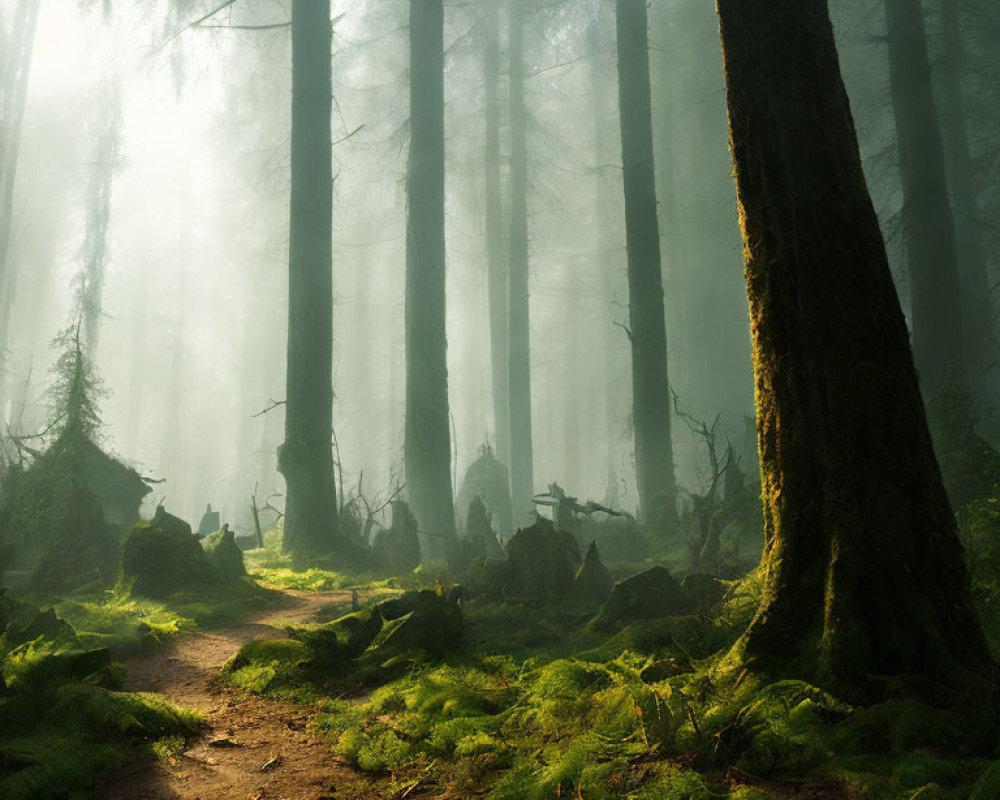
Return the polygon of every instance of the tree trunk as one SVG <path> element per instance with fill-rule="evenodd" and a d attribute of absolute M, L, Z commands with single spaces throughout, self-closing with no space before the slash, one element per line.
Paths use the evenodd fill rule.
<path fill-rule="evenodd" d="M 449 418 L 445 293 L 445 206 L 443 0 L 410 0 L 410 145 L 407 181 L 406 360 L 405 468 L 408 500 L 422 530 L 452 538 L 455 533 L 451 478 L 451 440 Z"/>
<path fill-rule="evenodd" d="M 925 398 L 934 405 L 952 386 L 963 394 L 967 391 L 959 277 L 956 253 L 954 228 L 948 194 L 941 135 L 934 102 L 921 0 L 885 0 L 889 45 L 890 85 L 897 132 L 899 166 L 903 189 L 902 219 L 911 284 L 913 353 Z"/>
<path fill-rule="evenodd" d="M 491 364 L 495 443 L 498 460 L 505 465 L 510 464 L 510 422 L 508 372 L 508 301 L 509 293 L 503 234 L 501 131 L 499 95 L 500 69 L 499 13 L 498 2 L 489 3 L 484 58 L 486 122 L 485 151 L 485 200 L 488 298 L 491 344 Z"/>
<path fill-rule="evenodd" d="M 531 499 L 534 491 L 532 432 L 530 356 L 529 255 L 527 197 L 527 142 L 523 52 L 523 0 L 513 0 L 510 7 L 509 42 L 509 98 L 511 153 L 510 181 L 511 207 L 509 246 L 509 348 L 510 470 L 515 525 L 525 523 L 532 509 Z"/>
<path fill-rule="evenodd" d="M 279 449 L 278 465 L 286 484 L 283 549 L 302 559 L 330 552 L 340 543 L 332 452 L 332 262 L 331 25 L 329 0 L 292 0 L 292 72 L 291 195 L 289 246 L 289 301 L 285 422 L 285 440 Z"/>
<path fill-rule="evenodd" d="M 11 257 L 15 186 L 22 128 L 40 0 L 20 0 L 14 12 L 10 32 L 0 51 L 2 66 L 0 73 L 0 352 L 8 350 L 9 319 L 13 301 L 12 295 L 15 287 L 14 263 Z"/>
<path fill-rule="evenodd" d="M 953 213 L 966 333 L 965 352 L 973 396 L 980 402 L 986 400 L 986 375 L 994 350 L 992 307 L 983 228 L 976 191 L 965 113 L 962 85 L 962 72 L 965 60 L 961 33 L 959 0 L 939 0 L 944 46 L 941 119 Z"/>
<path fill-rule="evenodd" d="M 991 669 L 985 641 L 974 611 L 956 527 L 933 452 L 904 318 L 895 292 L 876 215 L 864 181 L 853 122 L 839 67 L 826 0 L 769 0 L 765 4 L 718 0 L 728 93 L 730 131 L 745 252 L 745 268 L 751 319 L 766 538 L 763 603 L 735 651 L 755 667 L 855 690 L 858 697 L 875 698 L 881 689 L 875 677 L 908 673 L 942 681 L 962 680 L 959 665 L 980 673 Z"/>
<path fill-rule="evenodd" d="M 100 112 L 104 127 L 99 136 L 89 178 L 86 229 L 82 252 L 82 269 L 77 279 L 77 303 L 82 317 L 84 346 L 92 359 L 96 354 L 100 322 L 102 314 L 102 299 L 105 274 L 110 256 L 109 230 L 111 215 L 113 182 L 121 156 L 120 132 L 121 112 L 117 81 L 117 76 L 113 76 L 107 88 L 108 103 Z"/>
<path fill-rule="evenodd" d="M 656 201 L 651 112 L 646 0 L 617 0 L 618 77 L 624 183 L 632 361 L 633 418 L 636 473 L 641 516 L 648 523 L 672 527 L 676 512 L 670 412 L 671 406 L 667 374 L 667 348 Z"/>

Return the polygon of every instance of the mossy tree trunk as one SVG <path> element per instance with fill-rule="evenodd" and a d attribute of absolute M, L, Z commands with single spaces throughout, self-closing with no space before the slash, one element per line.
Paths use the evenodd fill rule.
<path fill-rule="evenodd" d="M 633 417 L 636 475 L 641 515 L 646 522 L 672 527 L 676 512 L 671 427 L 671 402 L 667 374 L 667 347 L 654 166 L 646 0 L 617 0 L 618 73 L 628 266 L 630 336 L 632 355 Z"/>
<path fill-rule="evenodd" d="M 904 318 L 895 292 L 878 223 L 863 177 L 855 131 L 839 68 L 826 0 L 718 0 L 727 84 L 730 130 L 745 251 L 745 269 L 751 318 L 766 538 L 763 603 L 735 651 L 754 667 L 852 688 L 868 698 L 879 692 L 871 677 L 909 673 L 942 681 L 955 676 L 956 665 L 985 673 L 991 662 L 973 606 L 956 527 L 933 452 Z"/>
<path fill-rule="evenodd" d="M 532 509 L 531 499 L 534 490 L 530 358 L 529 268 L 528 210 L 527 205 L 528 179 L 527 124 L 523 47 L 524 0 L 513 0 L 510 5 L 509 34 L 509 105 L 511 148 L 510 184 L 511 198 L 509 247 L 509 371 L 508 376 L 511 450 L 510 461 L 511 491 L 516 526 L 525 523 Z"/>
<path fill-rule="evenodd" d="M 445 297 L 445 170 L 443 0 L 410 0 L 410 146 L 407 178 L 406 361 L 405 466 L 408 499 L 422 530 L 451 538 L 455 533 L 451 478 L 451 437 L 449 418 Z"/>
<path fill-rule="evenodd" d="M 285 440 L 278 452 L 278 467 L 286 482 L 283 550 L 303 559 L 334 551 L 339 539 L 337 504 L 332 451 L 332 262 L 331 27 L 329 0 L 292 0 L 292 24 L 291 205 L 289 243 L 289 303 L 285 421 Z"/>

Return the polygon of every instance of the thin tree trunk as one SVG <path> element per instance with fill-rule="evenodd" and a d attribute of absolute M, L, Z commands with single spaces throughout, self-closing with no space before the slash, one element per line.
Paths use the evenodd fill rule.
<path fill-rule="evenodd" d="M 331 25 L 329 0 L 292 0 L 292 73 L 291 196 L 289 250 L 289 300 L 285 425 L 285 440 L 279 449 L 278 464 L 286 483 L 283 549 L 303 558 L 331 552 L 340 543 L 332 451 L 332 262 Z"/>
<path fill-rule="evenodd" d="M 103 285 L 110 254 L 109 230 L 111 215 L 113 182 L 120 158 L 120 138 L 121 112 L 117 84 L 108 87 L 109 96 L 106 108 L 102 109 L 104 128 L 99 136 L 89 181 L 86 230 L 82 253 L 82 270 L 78 277 L 77 300 L 83 323 L 83 342 L 92 359 L 96 354 L 102 308 Z M 117 75 L 112 80 L 117 81 Z"/>
<path fill-rule="evenodd" d="M 9 322 L 15 287 L 15 276 L 12 255 L 12 231 L 14 211 L 14 195 L 22 129 L 40 0 L 20 0 L 14 12 L 11 30 L 4 52 L 0 52 L 0 59 L 3 63 L 0 102 L 0 353 L 8 349 Z"/>
<path fill-rule="evenodd" d="M 407 180 L 406 360 L 405 468 L 408 500 L 422 530 L 451 538 L 455 533 L 451 477 L 451 445 L 448 390 L 445 291 L 445 182 L 443 0 L 411 0 L 410 11 L 410 147 Z"/>
<path fill-rule="evenodd" d="M 961 33 L 959 0 L 939 0 L 944 46 L 941 119 L 953 213 L 966 329 L 966 355 L 971 388 L 979 402 L 985 401 L 986 373 L 994 348 L 992 309 L 983 227 L 975 186 L 962 89 L 962 75 L 965 59 Z"/>
<path fill-rule="evenodd" d="M 607 456 L 604 504 L 610 507 L 617 507 L 619 490 L 617 468 L 619 453 L 619 428 L 622 420 L 618 410 L 624 400 L 621 396 L 620 344 L 622 332 L 616 325 L 617 320 L 614 299 L 619 288 L 620 276 L 616 273 L 620 265 L 615 249 L 610 224 L 612 207 L 606 174 L 607 166 L 614 160 L 610 138 L 607 134 L 609 107 L 608 87 L 604 81 L 604 73 L 599 55 L 601 44 L 600 30 L 595 21 L 591 28 L 588 41 L 591 57 L 589 67 L 594 143 L 594 205 L 596 258 L 603 309 L 603 362 L 605 443 Z"/>
<path fill-rule="evenodd" d="M 724 54 L 731 139 L 746 260 L 745 268 L 751 319 L 766 537 L 763 601 L 736 651 L 754 667 L 854 690 L 858 699 L 878 697 L 886 687 L 875 677 L 908 673 L 942 681 L 963 681 L 963 667 L 981 673 L 991 669 L 986 644 L 974 611 L 956 527 L 933 452 L 904 319 L 893 284 L 878 221 L 867 190 L 825 0 L 717 0 Z"/>
<path fill-rule="evenodd" d="M 671 406 L 667 374 L 667 347 L 656 199 L 652 131 L 646 0 L 617 0 L 618 72 L 624 182 L 632 360 L 633 410 L 636 473 L 641 516 L 648 523 L 672 527 L 676 512 L 670 413 Z"/>
<path fill-rule="evenodd" d="M 885 0 L 889 45 L 890 86 L 896 123 L 900 170 L 903 189 L 903 224 L 911 283 L 913 351 L 925 398 L 934 405 L 952 385 L 962 394 L 967 391 L 960 286 L 952 214 L 949 201 L 941 136 L 934 102 L 921 0 Z"/>
<path fill-rule="evenodd" d="M 503 232 L 500 106 L 499 102 L 500 58 L 499 2 L 491 2 L 487 10 L 488 15 L 484 59 L 486 121 L 485 154 L 485 198 L 488 300 L 490 324 L 492 391 L 496 454 L 499 461 L 505 465 L 510 464 L 510 420 L 508 374 L 508 307 L 509 291 Z"/>
<path fill-rule="evenodd" d="M 133 274 L 138 285 L 132 297 L 132 307 L 134 311 L 130 333 L 129 382 L 125 444 L 125 455 L 133 459 L 138 457 L 139 434 L 143 418 L 143 409 L 146 387 L 147 332 L 148 326 L 147 315 L 148 289 L 147 276 L 150 272 L 149 262 L 138 265 L 139 269 Z"/>
<path fill-rule="evenodd" d="M 510 7 L 509 34 L 509 99 L 511 143 L 511 209 L 509 247 L 509 387 L 511 451 L 510 466 L 513 510 L 516 525 L 525 522 L 532 508 L 531 500 L 534 490 L 532 432 L 530 354 L 529 273 L 529 255 L 527 193 L 527 124 L 524 85 L 522 0 L 513 0 Z"/>

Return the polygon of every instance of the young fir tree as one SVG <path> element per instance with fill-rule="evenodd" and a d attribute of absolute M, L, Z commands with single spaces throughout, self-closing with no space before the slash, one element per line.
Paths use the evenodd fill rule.
<path fill-rule="evenodd" d="M 762 604 L 734 653 L 752 667 L 854 689 L 859 697 L 875 698 L 886 690 L 879 677 L 907 674 L 949 684 L 994 670 L 973 605 L 956 524 L 934 455 L 903 314 L 896 295 L 878 223 L 863 176 L 854 126 L 840 71 L 826 0 L 718 0 L 725 68 L 730 132 L 745 250 L 745 269 L 751 320 L 766 540 Z"/>

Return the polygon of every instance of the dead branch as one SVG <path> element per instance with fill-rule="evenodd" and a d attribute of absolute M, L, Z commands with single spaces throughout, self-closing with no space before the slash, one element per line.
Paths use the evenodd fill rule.
<path fill-rule="evenodd" d="M 268 406 L 257 413 L 252 415 L 251 418 L 257 418 L 265 415 L 276 408 L 287 404 L 287 400 L 280 400 L 280 401 L 271 399 Z"/>

